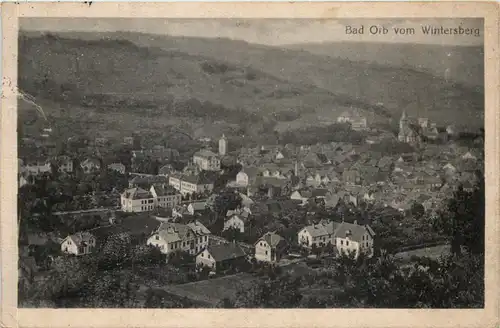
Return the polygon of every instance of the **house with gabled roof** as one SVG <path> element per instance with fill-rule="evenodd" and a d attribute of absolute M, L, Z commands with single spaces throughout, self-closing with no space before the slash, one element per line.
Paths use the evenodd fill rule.
<path fill-rule="evenodd" d="M 124 164 L 120 163 L 112 163 L 107 166 L 108 170 L 114 171 L 119 173 L 121 174 L 125 174 L 126 170 L 126 168 Z"/>
<path fill-rule="evenodd" d="M 129 180 L 129 188 L 133 188 L 140 187 L 138 188 L 148 189 L 153 185 L 163 185 L 168 183 L 168 179 L 164 176 L 160 175 L 149 175 L 143 174 L 145 175 L 137 175 L 133 177 L 133 178 Z"/>
<path fill-rule="evenodd" d="M 274 232 L 268 232 L 266 233 L 254 243 L 255 249 L 255 259 L 258 261 L 273 263 L 279 262 L 281 258 L 285 255 L 286 251 L 288 245 L 284 238 Z"/>
<path fill-rule="evenodd" d="M 147 244 L 157 247 L 161 250 L 162 253 L 167 254 L 178 251 L 184 251 L 193 255 L 206 248 L 209 243 L 210 232 L 203 224 L 198 221 L 195 221 L 188 224 L 175 223 L 171 222 L 162 222 L 156 232 L 155 231 L 147 241 Z"/>
<path fill-rule="evenodd" d="M 101 168 L 101 162 L 99 159 L 95 158 L 88 158 L 83 161 L 80 164 L 81 167 L 85 173 L 89 173 L 99 171 Z"/>
<path fill-rule="evenodd" d="M 238 208 L 234 210 L 230 210 L 226 213 L 226 217 L 223 230 L 235 229 L 243 233 L 245 232 L 245 228 L 247 225 L 251 214 L 251 210 L 245 207 L 243 208 Z"/>
<path fill-rule="evenodd" d="M 30 159 L 25 162 L 21 164 L 21 169 L 26 172 L 30 175 L 36 175 L 46 173 L 50 173 L 52 169 L 51 161 L 47 158 L 37 158 L 35 159 Z"/>
<path fill-rule="evenodd" d="M 172 208 L 181 203 L 182 198 L 181 194 L 170 185 L 154 185 L 150 187 L 150 191 L 154 198 L 154 206 L 164 208 Z"/>
<path fill-rule="evenodd" d="M 204 149 L 197 151 L 193 156 L 193 163 L 198 166 L 201 170 L 214 171 L 219 171 L 221 167 L 221 164 L 220 159 L 218 155 L 211 151 L 206 149 Z"/>
<path fill-rule="evenodd" d="M 190 215 L 194 215 L 198 213 L 200 213 L 206 210 L 207 210 L 207 206 L 206 201 L 194 201 L 187 206 L 187 211 L 188 211 Z"/>
<path fill-rule="evenodd" d="M 336 222 L 332 221 L 328 222 L 323 221 L 318 224 L 311 225 L 304 228 L 298 233 L 298 241 L 301 246 L 308 248 L 325 246 L 329 243 L 337 248 L 338 253 L 354 253 L 355 257 L 363 253 L 370 257 L 373 255 L 373 244 L 375 233 L 369 225 L 360 225 L 355 221 L 354 223 L 342 222 Z"/>
<path fill-rule="evenodd" d="M 84 255 L 92 253 L 92 252 L 96 246 L 96 239 L 94 235 L 89 232 L 80 232 L 70 235 L 63 240 L 61 244 L 61 249 L 63 253 L 77 255 Z"/>
<path fill-rule="evenodd" d="M 196 175 L 180 174 L 173 174 L 169 176 L 169 185 L 173 186 L 177 190 L 183 195 L 198 193 L 198 194 L 212 191 L 214 187 L 214 177 L 208 174 L 207 175 L 207 171 L 203 171 Z"/>
<path fill-rule="evenodd" d="M 366 117 L 362 115 L 360 111 L 355 109 L 351 109 L 350 111 L 345 111 L 337 118 L 337 122 L 340 123 L 348 123 L 350 124 L 352 129 L 355 130 L 363 130 L 367 129 L 367 121 Z"/>
<path fill-rule="evenodd" d="M 257 167 L 244 167 L 236 176 L 236 183 L 237 185 L 245 187 L 254 184 L 261 170 Z"/>
<path fill-rule="evenodd" d="M 56 157 L 55 161 L 59 172 L 72 173 L 74 169 L 73 164 L 73 159 L 70 157 L 66 155 L 64 155 Z"/>
<path fill-rule="evenodd" d="M 238 267 L 242 264 L 247 262 L 247 256 L 243 249 L 236 243 L 230 242 L 231 243 L 212 244 L 208 246 L 196 255 L 196 266 L 204 266 L 210 268 L 212 272 L 221 271 L 234 267 Z"/>
<path fill-rule="evenodd" d="M 122 211 L 127 212 L 139 212 L 150 211 L 155 208 L 155 197 L 150 191 L 140 188 L 129 188 L 122 193 L 120 197 L 120 202 Z"/>

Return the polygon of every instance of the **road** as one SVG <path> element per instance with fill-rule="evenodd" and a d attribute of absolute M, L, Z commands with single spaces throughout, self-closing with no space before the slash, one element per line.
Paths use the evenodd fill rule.
<path fill-rule="evenodd" d="M 85 210 L 67 211 L 53 212 L 52 214 L 56 216 L 63 215 L 72 215 L 79 214 L 98 213 L 114 211 L 115 211 L 119 209 L 119 207 L 105 207 L 101 208 L 96 208 Z"/>

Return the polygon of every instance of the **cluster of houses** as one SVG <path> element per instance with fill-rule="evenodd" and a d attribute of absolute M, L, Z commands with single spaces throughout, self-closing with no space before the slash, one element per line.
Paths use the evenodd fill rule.
<path fill-rule="evenodd" d="M 218 153 L 205 149 L 195 152 L 190 163 L 181 172 L 167 164 L 159 169 L 159 175 L 136 174 L 129 182 L 129 186 L 120 195 L 120 211 L 135 214 L 119 222 L 112 217 L 107 224 L 95 229 L 70 235 L 61 242 L 61 252 L 77 255 L 92 253 L 104 235 L 123 231 L 142 236 L 145 244 L 157 247 L 165 254 L 180 251 L 187 252 L 196 258 L 196 263 L 217 270 L 253 258 L 258 261 L 277 263 L 287 254 L 290 245 L 275 232 L 267 232 L 256 241 L 250 251 L 239 243 L 227 241 L 215 235 L 195 218 L 197 213 L 207 210 L 207 200 L 184 201 L 188 195 L 201 195 L 205 198 L 213 197 L 215 182 L 222 173 L 221 162 L 223 157 L 232 156 L 243 168 L 226 187 L 239 193 L 243 200 L 242 206 L 226 213 L 223 230 L 234 229 L 242 233 L 246 231 L 250 217 L 260 208 L 272 205 L 252 199 L 272 199 L 278 196 L 289 200 L 296 206 L 305 206 L 313 202 L 334 210 L 342 202 L 356 206 L 367 203 L 393 208 L 404 212 L 417 202 L 427 211 L 437 210 L 458 185 L 470 191 L 478 181 L 477 170 L 482 170 L 484 153 L 454 144 L 422 143 L 422 138 L 437 139 L 442 132 L 426 119 L 410 120 L 404 112 L 401 118 L 397 136 L 386 133 L 367 139 L 363 146 L 336 142 L 306 146 L 288 144 L 283 146 L 271 145 L 229 151 L 227 138 L 223 135 L 218 144 Z M 375 233 L 369 225 L 344 222 L 322 221 L 302 228 L 297 235 L 298 246 L 311 250 L 328 246 L 338 253 L 353 253 L 357 256 L 362 253 L 372 256 Z M 18 161 L 21 177 L 49 172 L 56 166 L 59 171 L 70 173 L 75 170 L 76 162 L 66 155 L 55 158 Z M 178 152 L 162 147 L 132 152 L 132 166 L 145 158 L 155 158 L 163 162 L 178 157 Z M 388 139 L 419 146 L 415 152 L 395 155 L 373 150 L 372 146 Z M 359 113 L 345 112 L 336 121 L 350 124 L 355 131 L 368 130 L 367 120 Z M 98 158 L 87 158 L 78 163 L 84 173 L 99 171 L 104 164 Z M 127 170 L 122 163 L 110 163 L 107 168 L 124 174 Z M 195 219 L 187 224 L 176 222 L 191 215 Z M 164 210 L 167 216 L 153 216 L 154 211 Z M 263 192 L 267 193 L 267 197 L 253 197 Z M 131 144 L 135 144 L 134 138 L 123 141 Z M 279 215 L 281 207 L 274 211 Z"/>
<path fill-rule="evenodd" d="M 459 146 L 455 143 L 447 144 L 426 144 L 414 152 L 393 155 L 371 150 L 368 144 L 356 146 L 350 144 L 333 142 L 329 144 L 322 144 L 304 147 L 292 145 L 278 146 L 266 146 L 255 149 L 242 149 L 238 157 L 238 162 L 244 167 L 230 186 L 243 189 L 248 196 L 252 196 L 264 187 L 269 190 L 269 195 L 286 196 L 306 204 L 312 200 L 321 200 L 327 207 L 334 208 L 340 200 L 357 205 L 363 202 L 378 204 L 385 207 L 392 207 L 400 211 L 407 211 L 415 202 L 423 205 L 426 210 L 435 210 L 460 184 L 467 190 L 472 190 L 478 181 L 477 170 L 482 170 L 484 155 L 482 151 Z"/>
<path fill-rule="evenodd" d="M 274 232 L 267 232 L 256 241 L 251 249 L 233 241 L 228 241 L 214 235 L 201 223 L 197 219 L 186 224 L 174 222 L 160 221 L 150 217 L 130 218 L 125 222 L 116 222 L 116 218 L 112 218 L 107 225 L 87 231 L 80 232 L 67 236 L 61 243 L 61 251 L 66 254 L 81 255 L 91 254 L 99 244 L 99 238 L 103 239 L 106 234 L 121 232 L 128 232 L 132 234 L 143 233 L 147 237 L 141 241 L 151 246 L 156 247 L 164 254 L 168 255 L 177 252 L 185 252 L 193 256 L 197 265 L 207 266 L 214 271 L 225 267 L 229 264 L 234 265 L 240 261 L 245 261 L 253 258 L 258 261 L 277 264 L 288 255 L 289 245 L 284 238 Z M 373 256 L 373 243 L 375 235 L 370 226 L 344 222 L 323 221 L 318 224 L 307 226 L 300 230 L 297 236 L 297 243 L 305 249 L 311 250 L 330 245 L 333 252 L 344 253 L 353 253 L 355 257 L 363 253 L 369 256 Z"/>

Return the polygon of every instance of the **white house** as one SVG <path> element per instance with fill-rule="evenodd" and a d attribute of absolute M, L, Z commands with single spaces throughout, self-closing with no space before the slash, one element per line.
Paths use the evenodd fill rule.
<path fill-rule="evenodd" d="M 369 225 L 361 225 L 342 222 L 335 231 L 335 245 L 339 253 L 343 253 L 347 254 L 352 253 L 357 257 L 361 252 L 365 253 L 369 257 L 373 256 L 373 242 L 375 234 Z"/>
<path fill-rule="evenodd" d="M 311 192 L 297 190 L 291 193 L 290 199 L 295 200 L 301 201 L 303 206 L 304 205 L 307 204 L 312 195 Z"/>
<path fill-rule="evenodd" d="M 259 175 L 260 169 L 257 167 L 244 167 L 236 176 L 236 183 L 237 185 L 242 187 L 246 187 L 253 184 L 256 180 L 257 176 Z"/>
<path fill-rule="evenodd" d="M 307 226 L 300 230 L 298 234 L 298 244 L 306 248 L 310 248 L 314 246 L 312 245 L 318 246 L 325 245 L 329 243 L 334 245 L 334 233 L 339 223 L 331 221 L 327 223 L 324 222 L 314 225 Z"/>
<path fill-rule="evenodd" d="M 73 161 L 69 156 L 65 156 L 65 155 L 57 158 L 57 162 L 58 170 L 59 172 L 72 173 L 74 168 L 73 167 Z"/>
<path fill-rule="evenodd" d="M 97 171 L 99 171 L 101 167 L 101 164 L 99 160 L 94 158 L 86 158 L 80 165 L 81 167 L 85 173 L 89 173 Z"/>
<path fill-rule="evenodd" d="M 51 171 L 51 164 L 49 160 L 38 159 L 38 160 L 31 161 L 27 161 L 25 165 L 24 166 L 23 170 L 31 175 L 37 175 L 45 173 L 50 173 Z"/>
<path fill-rule="evenodd" d="M 220 169 L 220 164 L 221 166 L 220 160 L 217 154 L 213 153 L 212 151 L 203 149 L 197 152 L 193 155 L 193 163 L 198 166 L 201 170 L 214 171 L 219 171 Z"/>
<path fill-rule="evenodd" d="M 212 192 L 214 185 L 213 181 L 211 181 L 206 177 L 199 174 L 197 175 L 173 174 L 169 177 L 169 184 L 177 190 L 183 195 L 195 193 L 199 193 Z"/>
<path fill-rule="evenodd" d="M 127 212 L 139 212 L 150 211 L 155 208 L 155 203 L 156 197 L 149 191 L 145 190 L 141 188 L 131 188 L 124 191 L 121 195 L 121 207 L 122 211 Z"/>
<path fill-rule="evenodd" d="M 115 171 L 121 174 L 125 174 L 126 168 L 124 164 L 120 163 L 111 163 L 113 164 L 109 164 L 107 168 L 110 170 Z"/>
<path fill-rule="evenodd" d="M 206 201 L 201 201 L 197 202 L 194 202 L 189 204 L 187 208 L 187 212 L 188 211 L 190 215 L 195 215 L 195 213 L 203 211 L 207 208 Z"/>
<path fill-rule="evenodd" d="M 258 261 L 274 263 L 279 261 L 284 254 L 287 246 L 286 241 L 282 237 L 277 234 L 272 232 L 268 232 L 259 239 L 255 244 L 255 259 Z"/>
<path fill-rule="evenodd" d="M 171 186 L 152 185 L 150 189 L 150 192 L 154 198 L 154 206 L 164 208 L 173 208 L 177 205 L 181 203 L 182 197 L 180 193 Z"/>
<path fill-rule="evenodd" d="M 96 245 L 96 239 L 91 233 L 87 232 L 80 232 L 69 236 L 65 238 L 61 244 L 61 251 L 67 254 L 80 255 L 90 254 L 94 249 Z"/>
<path fill-rule="evenodd" d="M 339 123 L 347 123 L 351 124 L 352 129 L 355 130 L 363 130 L 367 128 L 367 119 L 357 111 L 354 110 L 350 112 L 348 111 L 343 112 L 337 119 L 338 124 Z"/>
<path fill-rule="evenodd" d="M 236 229 L 242 233 L 244 233 L 246 224 L 247 224 L 249 217 L 251 213 L 250 209 L 245 207 L 245 208 L 233 210 L 229 210 L 226 215 L 226 219 L 224 223 L 224 230 L 225 230 L 232 229 L 230 228 Z"/>
<path fill-rule="evenodd" d="M 473 154 L 471 154 L 473 153 L 469 151 L 467 152 L 463 155 L 462 154 L 462 159 L 467 160 L 477 160 L 477 157 Z"/>
<path fill-rule="evenodd" d="M 244 251 L 238 244 L 234 243 L 221 243 L 223 244 L 209 245 L 198 254 L 195 261 L 197 266 L 204 266 L 210 268 L 212 272 L 228 269 L 232 266 L 237 267 L 246 262 L 247 257 Z"/>
<path fill-rule="evenodd" d="M 373 254 L 373 242 L 375 234 L 369 225 L 358 225 L 357 223 L 337 222 L 322 222 L 322 223 L 305 227 L 298 234 L 298 240 L 299 244 L 306 248 L 319 247 L 329 244 L 333 245 L 339 253 L 353 253 L 356 258 L 362 252 L 371 257 Z"/>
<path fill-rule="evenodd" d="M 155 233 L 148 239 L 147 244 L 157 247 L 161 250 L 162 253 L 167 254 L 178 251 L 185 251 L 193 255 L 201 251 L 207 247 L 209 242 L 210 232 L 204 225 L 197 221 L 185 225 L 179 223 L 163 222 Z"/>

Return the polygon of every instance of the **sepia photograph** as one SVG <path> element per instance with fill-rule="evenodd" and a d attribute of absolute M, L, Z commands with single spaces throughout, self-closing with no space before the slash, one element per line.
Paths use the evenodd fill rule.
<path fill-rule="evenodd" d="M 281 19 L 39 18 L 19 18 L 17 75 L 18 239 L 18 308 L 419 308 L 483 308 L 485 303 L 485 142 L 484 19 Z"/>

